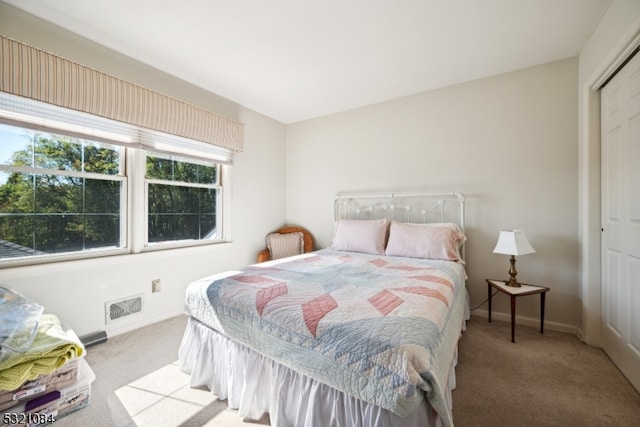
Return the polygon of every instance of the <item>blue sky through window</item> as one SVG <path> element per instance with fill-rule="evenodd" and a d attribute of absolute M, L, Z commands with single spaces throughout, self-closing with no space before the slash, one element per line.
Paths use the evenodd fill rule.
<path fill-rule="evenodd" d="M 0 163 L 5 164 L 11 164 L 11 157 L 14 152 L 25 149 L 29 142 L 28 138 L 26 136 L 26 131 L 21 128 L 0 124 Z M 0 173 L 0 185 L 5 184 L 8 177 L 8 173 Z"/>

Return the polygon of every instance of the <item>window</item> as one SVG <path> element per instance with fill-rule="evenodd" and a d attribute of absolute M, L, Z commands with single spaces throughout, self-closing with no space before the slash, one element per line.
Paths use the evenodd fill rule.
<path fill-rule="evenodd" d="M 146 240 L 147 244 L 188 240 L 214 240 L 220 237 L 219 215 L 217 207 L 220 206 L 221 190 L 219 184 L 219 168 L 213 163 L 198 162 L 174 157 L 147 153 L 146 160 L 145 191 L 147 203 L 147 236 Z"/>
<path fill-rule="evenodd" d="M 122 232 L 125 228 L 126 210 L 125 198 L 127 181 L 124 175 L 123 149 L 116 146 L 83 139 L 0 124 L 0 258 L 9 258 L 87 251 L 109 248 L 122 248 L 126 241 Z"/>
<path fill-rule="evenodd" d="M 0 266 L 141 251 L 222 241 L 222 205 L 221 164 L 210 161 L 186 158 L 67 135 L 61 132 L 34 130 L 27 127 L 0 123 Z M 137 187 L 144 196 L 144 202 L 128 204 L 127 194 Z M 135 234 L 131 223 L 146 224 L 146 236 Z M 124 168 L 127 163 L 135 165 L 140 155 L 146 160 L 137 170 Z"/>
<path fill-rule="evenodd" d="M 204 244 L 223 240 L 223 208 L 227 209 L 228 192 L 223 191 L 221 177 L 227 182 L 234 152 L 242 151 L 244 130 L 241 123 L 191 104 L 140 86 L 0 35 L 2 72 L 0 83 L 0 255 L 0 267 L 63 259 Z"/>

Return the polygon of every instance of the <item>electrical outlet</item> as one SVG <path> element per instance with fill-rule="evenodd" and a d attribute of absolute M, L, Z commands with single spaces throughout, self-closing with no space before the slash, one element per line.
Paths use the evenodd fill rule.
<path fill-rule="evenodd" d="M 153 293 L 160 292 L 161 290 L 161 280 L 159 279 L 156 279 L 152 280 L 152 291 Z"/>

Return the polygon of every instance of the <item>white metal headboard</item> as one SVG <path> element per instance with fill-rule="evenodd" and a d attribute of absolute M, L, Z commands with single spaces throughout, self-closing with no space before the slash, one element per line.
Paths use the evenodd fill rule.
<path fill-rule="evenodd" d="M 441 193 L 415 192 L 405 193 L 338 193 L 334 199 L 334 220 L 347 219 L 365 220 L 370 219 L 384 219 L 413 223 L 449 222 L 458 224 L 463 231 L 465 230 L 465 196 L 458 192 Z M 464 246 L 462 246 L 462 254 L 464 259 Z"/>
<path fill-rule="evenodd" d="M 335 196 L 334 203 L 334 220 L 345 219 L 377 219 L 384 218 L 398 221 L 416 223 L 451 222 L 456 223 L 464 230 L 465 212 L 465 198 L 463 194 L 458 192 L 448 193 L 340 193 Z"/>

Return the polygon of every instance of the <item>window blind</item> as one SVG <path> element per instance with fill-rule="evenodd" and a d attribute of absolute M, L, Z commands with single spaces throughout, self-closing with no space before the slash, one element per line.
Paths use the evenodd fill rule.
<path fill-rule="evenodd" d="M 2 60 L 0 65 L 1 119 L 6 122 L 19 123 L 29 123 L 43 130 L 65 131 L 74 135 L 145 148 L 183 156 L 214 160 L 224 163 L 231 163 L 233 152 L 243 151 L 243 125 L 236 121 L 148 89 L 133 84 L 6 37 L 1 35 L 0 53 Z"/>

